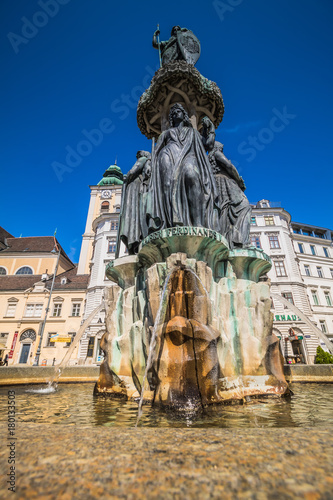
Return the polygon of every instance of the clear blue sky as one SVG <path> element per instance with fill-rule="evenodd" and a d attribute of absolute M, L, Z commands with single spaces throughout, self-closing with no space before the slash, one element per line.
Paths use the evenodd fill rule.
<path fill-rule="evenodd" d="M 246 182 L 248 199 L 252 202 L 265 198 L 281 203 L 292 215 L 293 220 L 332 228 L 332 141 L 333 81 L 332 55 L 333 37 L 333 4 L 331 0 L 221 0 L 215 3 L 195 0 L 159 2 L 154 1 L 68 0 L 2 0 L 0 4 L 2 129 L 1 134 L 1 226 L 16 236 L 51 235 L 58 227 L 58 239 L 73 259 L 77 262 L 89 203 L 89 185 L 97 184 L 106 168 L 116 160 L 125 174 L 134 163 L 137 150 L 150 148 L 150 142 L 140 132 L 136 123 L 136 105 L 142 89 L 158 65 L 158 53 L 151 46 L 152 35 L 159 22 L 162 41 L 169 38 L 171 27 L 177 24 L 192 30 L 200 40 L 202 52 L 196 67 L 206 77 L 216 82 L 221 89 L 225 104 L 224 119 L 217 132 L 217 139 L 224 143 L 226 156 L 236 163 Z M 102 135 L 94 136 L 95 145 L 71 162 L 73 169 L 56 176 L 54 162 L 66 165 L 67 150 L 76 150 L 81 141 L 86 139 L 83 132 L 98 128 L 102 123 L 108 127 Z"/>

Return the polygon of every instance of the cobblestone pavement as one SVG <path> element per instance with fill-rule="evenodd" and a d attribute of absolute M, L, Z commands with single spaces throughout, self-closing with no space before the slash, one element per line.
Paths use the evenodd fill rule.
<path fill-rule="evenodd" d="M 165 429 L 155 428 L 123 429 L 107 427 L 91 427 L 20 423 L 17 429 L 16 454 L 16 493 L 9 492 L 4 477 L 8 472 L 8 448 L 2 447 L 0 457 L 2 479 L 0 489 L 0 498 L 38 499 L 55 499 L 59 500 L 104 498 L 117 499 L 251 499 L 258 500 L 279 499 L 333 500 L 333 429 L 314 428 L 218 429 Z"/>

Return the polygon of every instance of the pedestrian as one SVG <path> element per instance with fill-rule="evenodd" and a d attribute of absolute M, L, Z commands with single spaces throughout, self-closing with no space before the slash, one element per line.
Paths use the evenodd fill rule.
<path fill-rule="evenodd" d="M 3 364 L 4 366 L 8 366 L 8 354 L 6 354 L 4 360 Z"/>

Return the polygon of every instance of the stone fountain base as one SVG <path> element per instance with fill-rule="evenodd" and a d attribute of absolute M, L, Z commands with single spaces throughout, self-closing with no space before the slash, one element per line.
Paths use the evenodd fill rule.
<path fill-rule="evenodd" d="M 107 276 L 116 283 L 106 289 L 107 318 L 107 331 L 100 344 L 106 354 L 94 392 L 129 398 L 140 398 L 150 345 L 153 350 L 144 393 L 144 401 L 175 407 L 189 407 L 227 402 L 265 394 L 281 395 L 288 391 L 288 385 L 284 377 L 278 338 L 272 334 L 273 315 L 271 311 L 270 287 L 268 281 L 260 281 L 260 277 L 271 268 L 269 256 L 254 248 L 229 250 L 226 240 L 219 234 L 208 229 L 180 227 L 159 231 L 144 239 L 137 256 L 117 259 L 107 267 Z"/>

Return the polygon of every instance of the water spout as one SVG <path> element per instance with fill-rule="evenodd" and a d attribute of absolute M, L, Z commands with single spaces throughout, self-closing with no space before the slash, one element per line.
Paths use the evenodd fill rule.
<path fill-rule="evenodd" d="M 161 318 L 164 319 L 168 302 L 166 297 L 168 289 L 168 285 L 171 277 L 174 272 L 180 268 L 176 267 L 169 272 L 165 281 L 162 292 L 160 304 L 157 313 L 152 334 L 150 342 L 149 351 L 148 357 L 144 374 L 143 378 L 140 398 L 139 402 L 137 419 L 135 427 L 138 427 L 139 422 L 142 415 L 142 410 L 143 400 L 144 394 L 145 384 L 149 370 L 153 367 L 155 361 L 154 357 L 156 349 L 157 339 L 157 334 L 158 328 L 161 322 Z"/>

